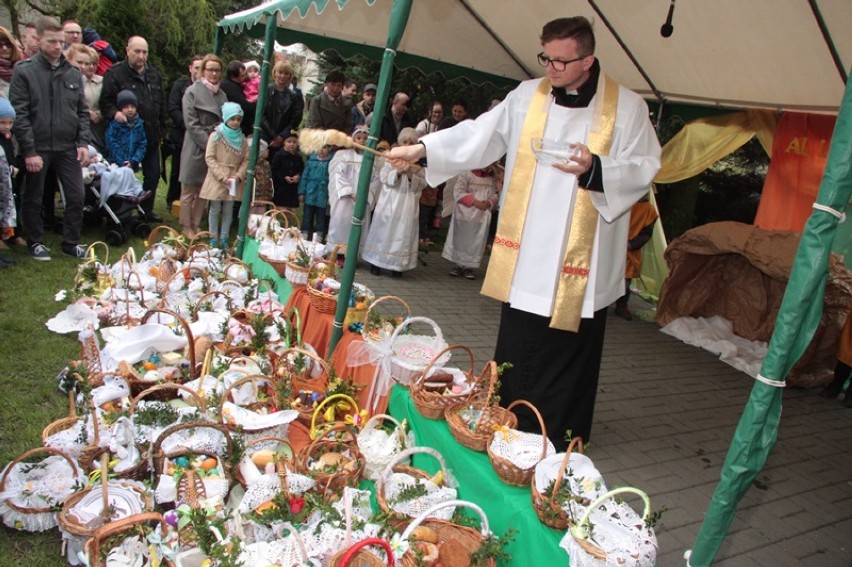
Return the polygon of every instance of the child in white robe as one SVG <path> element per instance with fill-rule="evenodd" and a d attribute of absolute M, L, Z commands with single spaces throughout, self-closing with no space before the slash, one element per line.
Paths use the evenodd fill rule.
<path fill-rule="evenodd" d="M 331 213 L 327 236 L 327 250 L 331 251 L 337 244 L 347 245 L 349 238 L 361 165 L 363 157 L 360 150 L 350 149 L 343 149 L 336 152 L 329 165 L 329 202 Z M 364 242 L 370 228 L 371 211 L 374 205 L 380 186 L 377 166 L 373 168 L 368 196 L 368 202 L 364 216 L 360 242 Z M 364 125 L 355 128 L 352 139 L 357 143 L 362 144 L 366 142 L 368 131 Z"/>
<path fill-rule="evenodd" d="M 414 269 L 417 264 L 419 212 L 419 201 L 421 193 L 426 186 L 425 176 L 421 167 L 412 172 L 400 173 L 388 162 L 381 168 L 380 177 L 382 188 L 372 218 L 372 226 L 362 251 L 362 258 L 371 265 L 371 274 L 380 275 L 382 268 L 390 270 L 393 277 L 402 277 L 402 272 Z M 418 143 L 419 135 L 413 128 L 405 128 L 400 131 L 398 138 L 398 145 L 412 145 Z"/>
<path fill-rule="evenodd" d="M 466 172 L 458 176 L 452 194 L 454 205 L 450 227 L 444 247 L 442 256 L 456 265 L 449 275 L 456 277 L 462 276 L 468 279 L 475 279 L 474 269 L 479 267 L 484 254 L 492 212 L 496 207 L 498 200 L 498 186 L 491 167 Z M 446 200 L 450 195 L 445 195 Z"/>

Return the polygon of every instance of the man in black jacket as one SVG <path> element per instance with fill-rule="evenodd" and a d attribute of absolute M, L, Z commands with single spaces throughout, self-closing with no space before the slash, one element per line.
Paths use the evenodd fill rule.
<path fill-rule="evenodd" d="M 40 44 L 40 52 L 16 65 L 11 81 L 9 98 L 16 112 L 14 131 L 24 160 L 27 176 L 22 205 L 22 220 L 31 258 L 41 261 L 50 261 L 49 251 L 43 243 L 43 224 L 41 214 L 45 172 L 52 166 L 63 185 L 65 197 L 65 210 L 63 223 L 62 252 L 75 257 L 84 257 L 86 247 L 80 244 L 84 191 L 80 166 L 87 162 L 89 135 L 89 110 L 82 87 L 82 76 L 79 70 L 68 63 L 62 54 L 64 35 L 61 25 L 54 18 L 44 17 L 37 22 L 36 29 Z"/>
<path fill-rule="evenodd" d="M 250 136 L 252 133 L 255 109 L 255 104 L 249 102 L 246 97 L 243 91 L 243 86 L 248 77 L 245 66 L 241 61 L 234 60 L 227 64 L 227 76 L 220 82 L 220 87 L 226 95 L 229 102 L 233 102 L 239 104 L 243 111 L 243 118 L 241 124 L 241 129 L 244 135 Z"/>
<path fill-rule="evenodd" d="M 399 132 L 404 128 L 409 127 L 414 128 L 415 123 L 408 113 L 410 98 L 405 92 L 399 92 L 394 95 L 391 105 L 383 117 L 380 132 L 380 139 L 385 140 L 392 145 L 396 144 Z"/>
<path fill-rule="evenodd" d="M 172 146 L 171 151 L 171 169 L 169 177 L 169 186 L 166 199 L 167 207 L 171 210 L 173 202 L 180 199 L 181 185 L 179 180 L 181 152 L 186 130 L 183 117 L 182 102 L 183 96 L 188 88 L 199 78 L 201 70 L 202 55 L 195 55 L 188 68 L 190 76 L 177 79 L 171 88 L 168 101 L 168 113 L 171 119 L 170 140 Z"/>
<path fill-rule="evenodd" d="M 143 191 L 151 191 L 151 197 L 141 203 L 147 221 L 160 222 L 163 218 L 153 212 L 155 197 L 160 175 L 160 145 L 165 124 L 166 108 L 160 72 L 148 62 L 148 43 L 143 37 L 133 36 L 128 41 L 126 52 L 126 59 L 111 66 L 105 75 L 100 100 L 100 107 L 103 115 L 108 119 L 122 123 L 128 120 L 116 106 L 116 99 L 119 92 L 125 89 L 133 92 L 138 101 L 138 115 L 143 119 L 147 142 L 147 149 L 141 164 L 143 175 Z"/>

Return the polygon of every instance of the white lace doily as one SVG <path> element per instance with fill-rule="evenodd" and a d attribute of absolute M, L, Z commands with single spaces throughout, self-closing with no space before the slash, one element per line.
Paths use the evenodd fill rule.
<path fill-rule="evenodd" d="M 646 527 L 640 516 L 626 503 L 609 499 L 591 512 L 590 519 L 593 529 L 589 540 L 608 554 L 605 560 L 598 559 L 586 552 L 576 541 L 569 530 L 561 541 L 560 546 L 568 552 L 571 567 L 654 567 L 658 546 L 653 529 Z"/>
<path fill-rule="evenodd" d="M 67 496 L 85 485 L 86 479 L 85 474 L 78 468 L 76 472 L 66 459 L 57 455 L 50 455 L 38 463 L 27 462 L 16 463 L 6 478 L 4 490 L 0 495 L 0 513 L 6 526 L 31 532 L 51 529 L 57 525 L 56 512 L 25 513 L 12 509 L 8 503 L 24 508 L 36 509 L 53 507 L 62 503 Z M 0 476 L 6 473 L 7 464 Z"/>
<path fill-rule="evenodd" d="M 428 479 L 417 478 L 408 474 L 394 472 L 388 476 L 384 488 L 384 495 L 389 507 L 395 511 L 412 517 L 416 517 L 433 506 L 445 502 L 456 499 L 457 491 L 453 488 L 445 486 L 440 487 Z M 396 501 L 403 489 L 410 488 L 416 485 L 422 485 L 426 491 L 425 495 L 414 499 L 400 502 Z M 436 511 L 434 517 L 444 520 L 450 520 L 456 508 L 449 506 Z"/>
<path fill-rule="evenodd" d="M 494 434 L 489 446 L 492 453 L 509 461 L 520 469 L 530 469 L 538 463 L 542 456 L 542 444 L 545 440 L 547 444 L 546 456 L 555 454 L 555 448 L 550 440 L 539 434 L 523 432 L 509 428 L 505 433 L 499 431 Z"/>

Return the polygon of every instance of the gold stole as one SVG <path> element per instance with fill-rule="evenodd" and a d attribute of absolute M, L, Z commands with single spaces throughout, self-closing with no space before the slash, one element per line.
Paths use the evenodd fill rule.
<path fill-rule="evenodd" d="M 518 259 L 522 233 L 536 172 L 537 161 L 531 147 L 530 139 L 544 136 L 551 86 L 549 80 L 544 78 L 533 95 L 525 119 L 507 192 L 500 217 L 487 272 L 482 289 L 483 294 L 505 302 L 509 300 L 509 294 Z M 592 252 L 599 214 L 595 208 L 587 190 L 577 190 L 565 255 L 557 287 L 550 327 L 576 332 L 579 328 L 585 291 L 590 271 Z M 590 127 L 587 145 L 591 152 L 600 156 L 608 155 L 612 140 L 618 101 L 618 84 L 602 73 L 598 81 L 593 118 Z"/>

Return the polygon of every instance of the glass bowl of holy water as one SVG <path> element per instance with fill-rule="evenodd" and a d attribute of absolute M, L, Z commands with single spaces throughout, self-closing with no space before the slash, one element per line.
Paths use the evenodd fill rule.
<path fill-rule="evenodd" d="M 558 164 L 567 165 L 571 163 L 571 158 L 578 155 L 578 151 L 577 144 L 563 140 L 550 139 L 535 137 L 531 139 L 531 148 L 537 160 L 541 164 L 553 165 Z"/>

